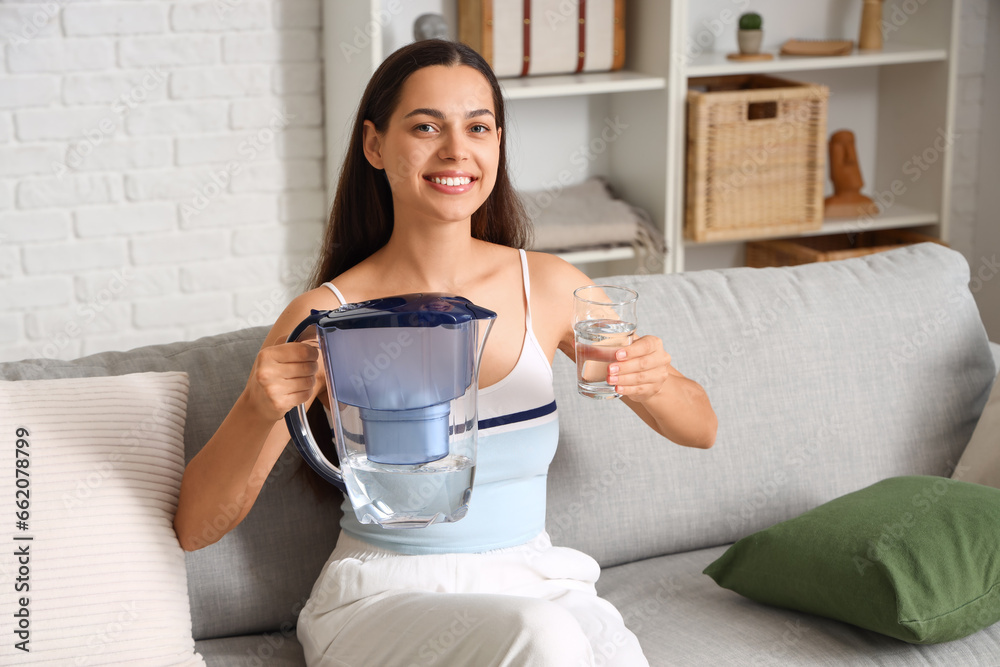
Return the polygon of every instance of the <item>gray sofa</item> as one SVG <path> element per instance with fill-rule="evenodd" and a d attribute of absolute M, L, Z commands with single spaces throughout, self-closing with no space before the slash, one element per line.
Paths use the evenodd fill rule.
<path fill-rule="evenodd" d="M 936 245 L 926 244 L 858 259 L 782 269 L 742 269 L 614 278 L 640 292 L 639 331 L 659 334 L 677 367 L 706 386 L 721 424 L 713 450 L 681 449 L 658 437 L 620 403 L 591 401 L 575 394 L 573 366 L 561 357 L 554 366 L 562 435 L 549 478 L 548 526 L 554 542 L 587 551 L 603 565 L 598 591 L 618 607 L 643 646 L 651 665 L 1000 665 L 1000 624 L 945 645 L 912 645 L 836 621 L 759 604 L 719 587 L 701 571 L 737 539 L 887 477 L 912 474 L 949 475 L 970 437 L 996 374 L 997 347 L 989 344 L 968 288 L 969 268 L 962 256 Z M 209 665 L 303 665 L 294 630 L 296 616 L 337 537 L 339 503 L 317 497 L 301 479 L 297 454 L 288 449 L 245 522 L 212 547 L 186 555 L 195 645 Z M 188 458 L 209 438 L 242 388 L 265 329 L 255 328 L 197 340 L 67 361 L 39 360 L 0 364 L 0 379 L 27 379 L 183 369 L 191 375 L 186 440 Z"/>

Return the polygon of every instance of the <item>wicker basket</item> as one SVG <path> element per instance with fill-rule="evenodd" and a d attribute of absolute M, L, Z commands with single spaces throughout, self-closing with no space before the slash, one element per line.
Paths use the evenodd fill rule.
<path fill-rule="evenodd" d="M 688 97 L 687 183 L 686 194 L 686 237 L 695 241 L 735 240 L 765 237 L 818 229 L 822 226 L 826 143 L 826 116 L 829 91 L 825 86 L 800 83 L 762 75 L 692 78 Z"/>
<path fill-rule="evenodd" d="M 873 231 L 856 234 L 840 234 L 789 239 L 747 242 L 746 247 L 746 265 L 752 267 L 771 267 L 796 265 L 814 262 L 826 262 L 872 254 L 917 243 L 932 242 L 947 245 L 939 239 L 912 231 L 891 229 Z"/>

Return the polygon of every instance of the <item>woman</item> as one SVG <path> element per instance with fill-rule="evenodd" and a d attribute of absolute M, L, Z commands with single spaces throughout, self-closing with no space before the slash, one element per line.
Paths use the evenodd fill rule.
<path fill-rule="evenodd" d="M 573 289 L 592 282 L 575 268 L 553 255 L 523 252 L 527 224 L 506 172 L 503 98 L 491 69 L 477 53 L 460 44 L 431 39 L 405 47 L 390 56 L 374 74 L 361 100 L 313 289 L 294 299 L 275 323 L 258 354 L 245 389 L 219 429 L 185 471 L 174 527 L 184 549 L 198 549 L 219 538 L 218 530 L 204 531 L 228 507 L 229 530 L 244 518 L 289 437 L 282 417 L 288 409 L 318 397 L 328 410 L 325 382 L 314 345 L 284 342 L 290 332 L 311 311 L 388 295 L 427 291 L 459 294 L 498 313 L 480 369 L 480 412 L 503 416 L 541 407 L 533 418 L 480 432 L 476 487 L 468 515 L 461 521 L 414 530 L 387 530 L 358 522 L 348 507 L 339 540 L 299 618 L 298 632 L 309 665 L 511 665 L 646 664 L 637 642 L 611 604 L 595 596 L 598 563 L 580 552 L 550 545 L 544 529 L 545 477 L 559 434 L 550 367 L 557 348 L 573 358 Z M 633 411 L 658 433 L 680 445 L 709 448 L 715 439 L 716 418 L 703 389 L 673 368 L 659 338 L 645 335 L 619 351 L 607 377 Z"/>

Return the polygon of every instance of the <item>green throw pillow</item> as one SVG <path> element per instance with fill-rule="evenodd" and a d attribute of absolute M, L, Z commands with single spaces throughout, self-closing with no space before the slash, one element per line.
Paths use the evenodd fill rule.
<path fill-rule="evenodd" d="M 703 571 L 721 586 L 757 601 L 832 618 L 913 643 L 928 644 L 959 639 L 1000 620 L 1000 489 L 940 477 L 910 476 L 887 479 L 824 504 L 799 516 L 741 539 Z"/>

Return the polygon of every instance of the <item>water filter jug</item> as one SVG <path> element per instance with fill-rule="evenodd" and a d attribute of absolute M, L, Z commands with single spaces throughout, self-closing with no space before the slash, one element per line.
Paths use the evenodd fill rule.
<path fill-rule="evenodd" d="M 388 297 L 344 305 L 335 310 L 315 311 L 295 328 L 288 342 L 318 338 L 333 420 L 332 430 L 340 466 L 332 464 L 319 449 L 306 421 L 304 404 L 285 414 L 289 432 L 302 457 L 321 477 L 346 492 L 360 523 L 377 523 L 386 528 L 413 528 L 460 520 L 467 512 L 474 480 L 478 431 L 477 407 L 479 362 L 496 313 L 457 296 L 435 293 L 421 293 Z"/>

